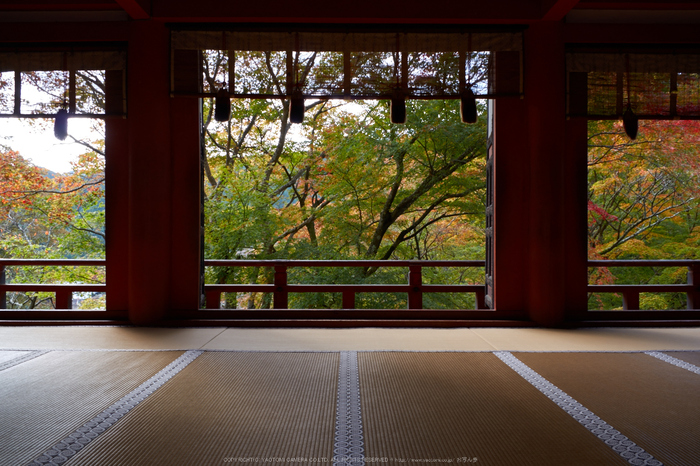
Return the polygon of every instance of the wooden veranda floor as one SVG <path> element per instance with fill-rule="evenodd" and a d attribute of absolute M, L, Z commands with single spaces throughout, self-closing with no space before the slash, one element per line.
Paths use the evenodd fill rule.
<path fill-rule="evenodd" d="M 540 329 L 267 329 L 88 327 L 0 327 L 0 464 L 135 465 L 296 464 L 400 464 L 567 465 L 643 464 L 696 465 L 700 463 L 700 328 L 544 330 Z"/>

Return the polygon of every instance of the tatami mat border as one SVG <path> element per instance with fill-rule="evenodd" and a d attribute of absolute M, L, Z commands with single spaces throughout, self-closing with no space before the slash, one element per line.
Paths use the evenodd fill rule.
<path fill-rule="evenodd" d="M 673 365 L 687 370 L 700 375 L 700 367 L 685 361 L 679 359 L 659 351 L 649 351 L 644 353 L 646 354 Z"/>
<path fill-rule="evenodd" d="M 359 409 L 359 386 L 357 360 L 357 353 L 492 353 L 553 401 L 627 460 L 635 459 L 648 466 L 661 464 L 651 455 L 557 387 L 514 356 L 512 351 L 490 350 L 398 350 L 394 349 L 380 350 L 262 350 L 194 349 L 53 349 L 29 350 L 25 348 L 9 351 L 32 351 L 0 364 L 0 371 L 23 363 L 50 352 L 155 352 L 188 351 L 139 387 L 124 397 L 65 439 L 50 449 L 42 456 L 50 462 L 36 462 L 31 464 L 60 464 L 61 462 L 52 463 L 50 458 L 66 458 L 61 455 L 67 451 L 73 454 L 115 422 L 141 401 L 203 353 L 333 353 L 341 355 L 341 362 L 338 389 L 338 413 L 342 403 L 356 403 Z M 537 351 L 525 350 L 520 353 L 552 353 L 569 354 L 594 353 L 645 354 L 700 375 L 700 367 L 663 353 L 678 351 L 670 349 L 650 351 L 641 350 L 635 351 L 603 350 L 595 351 Z M 358 456 L 347 454 L 346 458 L 352 458 L 357 465 L 364 458 L 362 447 L 362 423 L 359 411 L 353 415 L 350 409 L 350 416 L 357 416 L 360 424 L 359 438 L 351 427 L 344 429 L 360 442 L 348 442 L 348 446 L 356 447 L 347 452 L 362 453 Z M 684 353 L 700 353 L 700 350 L 680 350 Z M 336 426 L 335 448 L 338 446 L 338 430 Z M 347 394 L 341 397 L 341 389 L 348 389 Z M 335 450 L 337 457 L 346 456 Z M 70 449 L 77 445 L 77 450 Z"/>
<path fill-rule="evenodd" d="M 582 425 L 631 464 L 643 466 L 663 466 L 663 464 L 623 434 L 596 415 L 587 408 L 525 364 L 508 351 L 498 351 L 493 353 L 522 377 L 575 419 Z"/>
<path fill-rule="evenodd" d="M 0 371 L 2 371 L 18 365 L 36 358 L 50 352 L 49 350 L 39 350 L 33 351 L 29 350 L 32 351 L 28 354 L 24 354 L 4 362 L 5 363 L 0 364 Z"/>
<path fill-rule="evenodd" d="M 48 450 L 31 463 L 30 466 L 40 466 L 44 465 L 55 466 L 61 465 L 105 431 L 135 407 L 203 353 L 204 352 L 195 350 L 186 352 L 145 382 L 118 401 L 113 404 L 67 437 Z"/>
<path fill-rule="evenodd" d="M 357 355 L 357 351 L 342 351 L 340 357 L 337 396 L 336 419 L 333 456 L 333 466 L 343 466 L 349 463 L 356 466 L 365 466 L 363 428 L 360 397 L 359 370 Z"/>

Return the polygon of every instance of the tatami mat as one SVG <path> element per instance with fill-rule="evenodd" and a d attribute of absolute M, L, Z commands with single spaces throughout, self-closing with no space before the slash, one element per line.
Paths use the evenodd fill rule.
<path fill-rule="evenodd" d="M 436 463 L 445 461 L 491 465 L 604 465 L 627 464 L 622 458 L 575 420 L 490 353 L 360 353 L 359 357 L 366 454 L 370 458 L 389 458 L 389 464 L 420 462 Z"/>
<path fill-rule="evenodd" d="M 255 329 L 229 328 L 206 345 L 203 349 L 212 350 L 288 351 L 399 351 L 403 350 L 414 351 L 492 351 L 493 347 L 468 328 L 460 329 L 363 328 L 347 329 L 277 329 L 273 328 Z"/>
<path fill-rule="evenodd" d="M 0 364 L 5 363 L 21 356 L 26 355 L 30 353 L 29 351 L 0 351 Z"/>
<path fill-rule="evenodd" d="M 87 421 L 143 382 L 179 356 L 179 352 L 132 353 L 120 352 L 68 352 L 59 351 L 48 353 L 0 372 L 0 465 L 19 465 L 26 464 L 45 452 L 47 448 L 64 438 Z"/>
<path fill-rule="evenodd" d="M 0 350 L 76 349 L 149 350 L 176 350 L 195 349 L 241 351 L 479 351 L 660 351 L 668 350 L 685 351 L 700 351 L 700 328 L 598 328 L 576 329 L 496 328 L 457 328 L 453 329 L 409 328 L 346 328 L 332 329 L 310 328 L 171 328 L 102 327 L 0 327 Z"/>
<path fill-rule="evenodd" d="M 497 350 L 508 351 L 651 351 L 676 350 L 700 350 L 700 328 L 595 328 L 573 329 L 551 329 L 529 328 L 516 329 L 476 328 L 472 330 Z"/>
<path fill-rule="evenodd" d="M 607 422 L 666 465 L 689 466 L 700 465 L 700 375 L 642 353 L 633 354 L 625 353 L 515 353 L 516 357 Z"/>
<path fill-rule="evenodd" d="M 59 327 L 47 326 L 36 326 L 34 327 L 0 327 L 0 349 L 85 349 L 144 350 L 182 350 L 200 348 L 225 330 L 221 328 L 158 328 L 115 326 L 97 326 L 91 327 L 63 326 Z"/>
<path fill-rule="evenodd" d="M 343 436 L 336 433 L 336 402 L 362 406 L 347 417 L 349 425 L 337 429 L 355 432 L 360 421 L 366 463 L 398 465 L 442 462 L 502 465 L 610 465 L 627 463 L 595 430 L 576 421 L 582 410 L 572 412 L 528 376 L 502 358 L 510 353 L 483 349 L 489 337 L 498 345 L 497 333 L 463 329 L 459 332 L 406 332 L 401 350 L 386 350 L 400 341 L 401 331 L 384 332 L 359 328 L 352 332 L 251 332 L 230 328 L 216 346 L 217 335 L 204 342 L 203 334 L 194 331 L 183 340 L 216 349 L 187 351 L 188 364 L 169 375 L 163 375 L 183 351 L 143 350 L 132 332 L 132 351 L 125 351 L 123 338 L 115 351 L 103 348 L 52 351 L 0 350 L 0 358 L 7 359 L 0 373 L 0 465 L 23 465 L 64 451 L 56 446 L 96 421 L 98 425 L 108 407 L 136 388 L 155 387 L 105 427 L 83 448 L 69 456 L 68 465 L 131 466 L 185 464 L 190 465 L 271 463 L 290 464 L 332 463 L 334 445 L 342 445 Z M 700 465 L 700 375 L 695 367 L 679 361 L 700 366 L 700 351 L 642 352 L 643 345 L 636 351 L 612 352 L 609 332 L 574 333 L 567 352 L 541 350 L 559 347 L 561 334 L 529 332 L 510 335 L 522 346 L 533 345 L 538 336 L 546 341 L 535 351 L 513 353 L 521 361 L 600 418 L 614 430 L 666 465 Z M 665 344 L 680 336 L 681 345 L 688 345 L 691 336 L 663 331 L 654 344 Z M 570 347 L 582 347 L 585 335 L 598 344 L 593 352 L 572 352 Z M 178 344 L 177 339 L 155 329 L 158 343 Z M 359 379 L 359 393 L 353 398 L 340 392 Z M 330 348 L 357 347 L 382 350 L 337 352 Z M 620 338 L 639 341 L 639 332 L 630 332 Z M 475 350 L 457 350 L 463 342 L 464 337 Z M 446 341 L 451 349 L 439 350 Z M 338 384 L 341 372 L 346 382 Z M 238 344 L 232 351 L 223 347 Z"/>
<path fill-rule="evenodd" d="M 309 458 L 325 458 L 327 465 L 332 457 L 339 356 L 335 353 L 216 353 L 203 354 L 165 385 L 131 411 L 128 415 L 72 458 L 69 465 L 110 465 L 129 466 L 241 464 L 260 464 L 266 457 L 270 464 L 310 464 Z M 295 458 L 306 458 L 301 461 L 289 461 Z"/>
<path fill-rule="evenodd" d="M 686 362 L 694 365 L 700 367 L 700 352 L 666 352 L 668 355 Z"/>

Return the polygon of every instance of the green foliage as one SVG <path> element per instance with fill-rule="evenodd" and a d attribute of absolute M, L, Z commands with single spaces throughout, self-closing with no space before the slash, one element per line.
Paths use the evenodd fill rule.
<path fill-rule="evenodd" d="M 619 122 L 597 121 L 589 124 L 589 258 L 597 259 L 700 259 L 700 145 L 700 126 L 697 121 L 641 122 L 639 139 L 631 141 L 625 136 Z M 588 283 L 603 284 L 686 284 L 687 276 L 686 268 L 617 267 L 607 270 L 591 270 Z M 643 309 L 681 309 L 686 307 L 686 295 L 666 293 L 658 294 L 642 294 L 639 305 Z M 592 295 L 589 301 L 591 308 L 604 309 L 622 308 L 620 298 L 610 295 Z"/>
<path fill-rule="evenodd" d="M 289 102 L 273 100 L 233 100 L 231 121 L 217 124 L 211 117 L 212 101 L 203 101 L 203 138 L 206 144 L 205 235 L 205 258 L 218 259 L 250 258 L 255 259 L 482 259 L 484 255 L 483 228 L 484 209 L 486 124 L 483 114 L 476 125 L 461 124 L 457 101 L 408 101 L 408 123 L 402 126 L 390 124 L 388 101 L 344 102 L 307 100 L 304 124 L 292 125 L 288 122 Z M 406 270 L 388 268 L 303 270 L 290 268 L 289 283 L 406 283 Z M 281 69 L 280 56 L 249 53 L 236 55 L 237 87 L 248 81 L 267 82 L 266 91 L 281 85 L 281 76 L 269 71 Z M 310 54 L 299 57 L 297 71 L 306 78 L 303 85 L 328 87 L 328 70 L 339 64 L 335 54 Z M 239 269 L 213 268 L 205 272 L 208 283 L 272 283 L 271 271 L 257 268 Z M 290 308 L 338 308 L 342 300 L 341 294 L 291 294 Z M 357 308 L 406 308 L 406 297 L 379 293 L 363 293 L 357 295 Z M 210 54 L 205 79 L 211 89 L 224 83 L 227 59 L 221 54 Z M 271 300 L 268 294 L 227 297 L 228 304 L 240 307 L 269 307 Z M 361 79 L 376 80 L 389 72 L 380 66 L 364 66 L 379 57 L 372 54 L 354 57 L 364 63 Z M 482 275 L 463 270 L 433 275 L 432 279 L 459 280 L 446 283 L 471 283 Z M 474 307 L 467 298 L 448 303 L 447 307 Z M 267 81 L 252 73 L 263 73 L 267 69 Z M 435 294 L 435 307 L 440 307 L 440 295 Z"/>
<path fill-rule="evenodd" d="M 57 174 L 35 167 L 14 151 L 0 151 L 0 191 L 2 202 L 0 206 L 0 257 L 22 258 L 27 259 L 104 258 L 105 233 L 104 224 L 104 160 L 102 156 L 102 142 L 98 140 L 94 150 L 81 155 L 73 165 L 73 172 L 66 174 Z M 105 283 L 105 267 L 29 267 L 11 266 L 6 268 L 6 282 L 11 283 Z M 43 309 L 54 308 L 53 293 L 7 293 L 8 308 Z M 104 308 L 104 296 L 81 302 L 81 306 L 94 305 Z"/>

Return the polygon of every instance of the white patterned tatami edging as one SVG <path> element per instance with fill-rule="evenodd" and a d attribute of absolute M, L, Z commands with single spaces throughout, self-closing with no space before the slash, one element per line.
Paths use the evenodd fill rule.
<path fill-rule="evenodd" d="M 334 439 L 333 460 L 333 466 L 364 466 L 364 442 L 362 424 L 360 401 L 358 363 L 356 351 L 342 351 L 340 357 L 335 435 Z"/>
<path fill-rule="evenodd" d="M 72 433 L 66 438 L 58 443 L 30 464 L 32 466 L 50 465 L 54 466 L 64 464 L 74 455 L 130 411 L 132 409 L 159 388 L 204 352 L 199 350 L 192 350 L 185 353 L 156 374 L 138 387 Z"/>
<path fill-rule="evenodd" d="M 700 367 L 671 356 L 661 352 L 650 351 L 645 353 L 646 354 L 654 357 L 671 364 L 676 366 L 690 371 L 700 375 Z"/>
<path fill-rule="evenodd" d="M 2 371 L 23 363 L 45 354 L 49 352 L 48 350 L 40 350 L 36 351 L 33 351 L 4 362 L 0 364 L 0 371 Z"/>
<path fill-rule="evenodd" d="M 570 396 L 540 375 L 510 353 L 505 351 L 500 351 L 493 353 L 536 388 L 609 446 L 632 465 L 647 466 L 662 466 L 663 464 L 614 428 L 601 419 Z"/>

